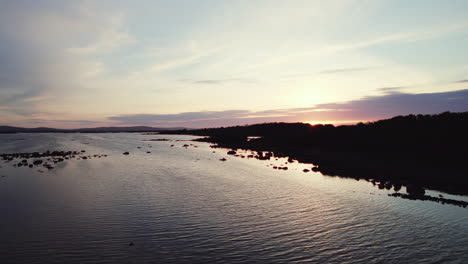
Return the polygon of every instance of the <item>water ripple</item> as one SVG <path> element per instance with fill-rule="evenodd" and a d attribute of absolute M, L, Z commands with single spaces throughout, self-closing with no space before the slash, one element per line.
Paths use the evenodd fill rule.
<path fill-rule="evenodd" d="M 182 142 L 142 142 L 145 136 L 134 134 L 33 134 L 29 135 L 7 135 L 0 140 L 0 152 L 40 151 L 52 148 L 67 150 L 84 149 L 89 153 L 108 153 L 108 159 L 69 162 L 53 171 L 42 174 L 27 168 L 13 168 L 1 165 L 0 174 L 9 176 L 0 180 L 0 234 L 4 242 L 0 248 L 0 263 L 434 263 L 468 263 L 468 214 L 465 209 L 451 206 L 392 198 L 378 193 L 366 183 L 320 176 L 319 174 L 304 174 L 300 170 L 280 171 L 268 169 L 259 161 L 230 159 L 224 163 L 218 160 L 226 155 L 212 152 L 208 145 L 197 143 L 198 148 L 182 148 Z M 132 152 L 128 157 L 120 154 L 125 151 Z M 150 145 L 152 154 L 145 153 Z M 13 140 L 19 136 L 25 140 Z"/>

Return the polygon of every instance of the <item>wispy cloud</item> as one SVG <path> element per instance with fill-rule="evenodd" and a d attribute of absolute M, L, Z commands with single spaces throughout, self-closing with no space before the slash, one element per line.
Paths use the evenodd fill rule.
<path fill-rule="evenodd" d="M 151 123 L 157 121 L 174 121 L 178 122 L 191 121 L 198 121 L 215 119 L 232 118 L 240 118 L 249 114 L 251 112 L 247 110 L 228 110 L 224 111 L 209 111 L 191 112 L 187 112 L 175 114 L 138 114 L 118 116 L 109 117 L 108 119 L 125 123 Z"/>
<path fill-rule="evenodd" d="M 377 90 L 383 92 L 385 94 L 393 94 L 400 93 L 402 89 L 407 88 L 404 86 L 396 86 L 394 87 L 387 87 L 377 88 Z"/>
<path fill-rule="evenodd" d="M 42 113 L 41 120 L 81 120 L 117 117 L 107 121 L 116 123 L 129 122 L 189 122 L 193 125 L 215 125 L 229 119 L 231 123 L 270 120 L 302 120 L 329 116 L 336 120 L 339 111 L 345 117 L 357 111 L 355 107 L 378 101 L 386 107 L 389 97 L 382 101 L 365 95 L 401 96 L 399 100 L 411 98 L 407 88 L 417 86 L 413 91 L 422 92 L 444 91 L 461 87 L 467 80 L 447 83 L 448 78 L 463 79 L 460 58 L 466 54 L 464 34 L 468 31 L 466 15 L 467 4 L 454 5 L 430 2 L 405 4 L 401 2 L 342 0 L 319 1 L 299 0 L 292 3 L 281 1 L 257 1 L 247 4 L 243 1 L 153 1 L 65 1 L 48 0 L 34 1 L 3 1 L 0 10 L 0 99 L 1 120 L 14 121 L 33 119 L 33 114 Z M 404 11 L 403 5 L 426 9 L 416 21 Z M 324 102 L 349 102 L 336 109 L 331 105 L 320 105 Z M 463 48 L 449 49 L 439 43 L 443 40 Z M 217 109 L 250 109 L 237 112 L 211 111 Z M 445 6 L 451 15 L 437 13 L 439 6 Z M 151 113 L 180 113 L 176 115 L 152 115 Z M 311 108 L 295 109 L 291 107 L 315 105 Z M 380 112 L 375 105 L 368 112 Z M 403 107 L 394 101 L 393 108 Z M 369 116 L 363 109 L 360 116 Z M 267 109 L 264 111 L 249 111 L 253 109 Z M 201 108 L 208 111 L 193 112 Z M 129 116 L 136 113 L 150 114 Z M 439 61 L 440 53 L 445 57 Z"/>
<path fill-rule="evenodd" d="M 193 80 L 189 81 L 194 84 L 214 85 L 217 85 L 229 83 L 255 83 L 257 82 L 253 79 L 237 78 L 229 78 L 225 79 L 213 79 Z"/>
<path fill-rule="evenodd" d="M 87 6 L 84 1 L 68 2 L 61 2 L 44 0 L 39 3 L 16 1 L 3 5 L 0 11 L 0 65 L 2 70 L 0 74 L 0 103 L 12 105 L 10 109 L 14 114 L 18 114 L 18 109 L 28 110 L 25 112 L 36 112 L 48 104 L 41 103 L 58 97 L 59 99 L 83 90 L 90 80 L 105 71 L 105 67 L 97 56 L 103 53 L 108 53 L 114 51 L 132 39 L 124 26 L 124 19 L 121 14 L 109 12 L 105 17 L 95 9 Z"/>
<path fill-rule="evenodd" d="M 71 53 L 75 53 L 81 55 L 90 55 L 98 53 L 109 53 L 114 51 L 124 46 L 136 41 L 133 36 L 130 35 L 124 27 L 124 19 L 123 15 L 117 15 L 110 19 L 111 22 L 105 27 L 97 27 L 96 37 L 95 41 L 84 46 L 75 47 L 67 48 L 66 51 Z"/>
<path fill-rule="evenodd" d="M 357 67 L 353 68 L 344 68 L 332 69 L 319 72 L 322 74 L 334 74 L 349 73 L 358 72 L 369 71 L 376 68 L 377 67 Z"/>
<path fill-rule="evenodd" d="M 330 50 L 335 50 L 337 51 L 353 49 L 359 49 L 376 45 L 386 44 L 393 43 L 404 43 L 413 42 L 438 38 L 442 37 L 448 34 L 457 33 L 465 31 L 468 29 L 468 23 L 466 20 L 434 28 L 427 28 L 418 30 L 398 32 L 394 33 L 390 33 L 358 42 L 351 43 L 343 45 L 338 45 L 329 47 Z"/>
<path fill-rule="evenodd" d="M 384 33 L 380 35 L 372 37 L 367 37 L 367 39 L 346 42 L 342 43 L 326 43 L 326 44 L 307 51 L 288 54 L 287 56 L 275 57 L 257 64 L 249 66 L 249 68 L 259 68 L 274 64 L 280 64 L 303 57 L 325 56 L 337 53 L 341 53 L 343 52 L 363 49 L 374 46 L 388 44 L 409 43 L 440 38 L 450 34 L 465 32 L 468 28 L 468 23 L 465 19 L 464 21 L 455 22 L 434 28 L 428 28 L 416 30 L 396 32 Z"/>

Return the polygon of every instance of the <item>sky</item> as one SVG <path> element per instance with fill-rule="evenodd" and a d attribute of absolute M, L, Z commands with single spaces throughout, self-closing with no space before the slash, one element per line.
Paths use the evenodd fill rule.
<path fill-rule="evenodd" d="M 64 0 L 0 0 L 0 125 L 69 128 L 104 126 L 213 127 L 269 122 L 302 122 L 342 124 L 371 121 L 399 115 L 468 111 L 468 1 L 464 0 L 290 0 L 286 1 L 274 0 L 135 0 L 131 1 L 107 0 L 94 1 Z"/>

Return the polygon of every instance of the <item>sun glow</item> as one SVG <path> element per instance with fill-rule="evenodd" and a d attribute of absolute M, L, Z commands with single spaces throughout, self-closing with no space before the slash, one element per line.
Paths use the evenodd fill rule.
<path fill-rule="evenodd" d="M 306 123 L 312 125 L 316 125 L 320 124 L 327 125 L 325 124 L 342 125 L 351 125 L 356 124 L 360 122 L 367 122 L 369 121 L 357 120 L 331 120 L 325 120 L 319 121 L 315 120 L 313 121 L 305 121 L 302 123 Z"/>
<path fill-rule="evenodd" d="M 337 122 L 325 121 L 306 121 L 303 123 L 307 123 L 311 125 L 326 124 L 332 124 Z"/>

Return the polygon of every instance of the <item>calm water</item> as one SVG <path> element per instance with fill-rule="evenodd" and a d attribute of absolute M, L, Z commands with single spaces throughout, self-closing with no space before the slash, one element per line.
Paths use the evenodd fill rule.
<path fill-rule="evenodd" d="M 212 150 L 207 144 L 181 141 L 177 142 L 149 142 L 141 140 L 158 138 L 191 139 L 187 136 L 153 136 L 134 134 L 16 134 L 12 135 L 0 135 L 0 153 L 28 152 L 51 150 L 86 150 L 86 154 L 109 154 L 107 158 L 84 160 L 72 160 L 61 163 L 53 170 L 40 173 L 37 169 L 19 168 L 0 162 L 0 189 L 0 263 L 287 263 L 468 263 L 468 209 L 422 201 L 411 201 L 387 196 L 388 191 L 380 191 L 367 182 L 324 176 L 314 172 L 305 173 L 301 171 L 311 165 L 289 164 L 289 171 L 278 171 L 266 166 L 273 162 L 237 158 L 227 155 L 225 150 Z M 183 144 L 193 144 L 198 147 L 182 148 Z M 127 156 L 121 154 L 126 151 L 132 152 Z M 227 157 L 226 163 L 218 160 Z"/>

